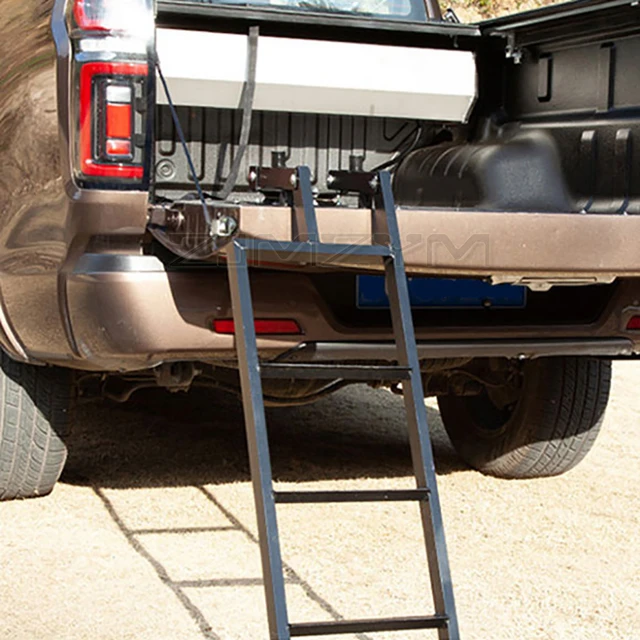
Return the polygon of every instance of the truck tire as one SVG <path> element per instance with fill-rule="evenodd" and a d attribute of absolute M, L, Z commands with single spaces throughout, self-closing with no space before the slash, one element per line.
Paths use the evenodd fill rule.
<path fill-rule="evenodd" d="M 438 399 L 442 420 L 456 451 L 469 465 L 486 474 L 511 479 L 548 477 L 562 474 L 576 466 L 589 452 L 600 430 L 609 396 L 611 380 L 611 361 L 586 357 L 554 357 L 531 361 L 524 366 L 519 396 L 511 406 L 496 407 L 487 391 L 478 396 L 444 396 Z"/>
<path fill-rule="evenodd" d="M 68 434 L 75 416 L 76 393 L 73 372 L 66 370 L 47 367 L 38 367 L 12 361 L 3 351 L 0 357 L 0 502 L 49 495 L 60 476 L 66 461 L 67 451 L 63 438 Z"/>

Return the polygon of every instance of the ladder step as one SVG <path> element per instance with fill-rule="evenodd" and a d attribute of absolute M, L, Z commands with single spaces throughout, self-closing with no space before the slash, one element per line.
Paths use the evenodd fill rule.
<path fill-rule="evenodd" d="M 328 491 L 274 492 L 275 503 L 282 504 L 332 503 L 385 502 L 416 501 L 429 500 L 429 489 L 414 489 L 412 490 L 358 490 Z"/>
<path fill-rule="evenodd" d="M 393 366 L 341 365 L 293 364 L 269 363 L 261 363 L 260 367 L 262 378 L 297 379 L 333 379 L 368 380 L 406 380 L 410 378 L 411 369 L 407 367 Z"/>
<path fill-rule="evenodd" d="M 391 618 L 367 619 L 348 621 L 339 621 L 290 624 L 290 633 L 292 637 L 345 634 L 358 633 L 412 630 L 425 629 L 442 629 L 448 627 L 449 617 L 443 614 L 425 617 Z"/>

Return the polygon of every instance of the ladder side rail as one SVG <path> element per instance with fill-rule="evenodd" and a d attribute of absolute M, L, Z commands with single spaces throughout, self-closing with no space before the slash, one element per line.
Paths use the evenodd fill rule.
<path fill-rule="evenodd" d="M 305 165 L 297 168 L 295 176 L 296 184 L 293 193 L 293 213 L 292 236 L 294 241 L 316 243 L 320 242 L 317 219 L 315 209 L 311 173 L 309 167 Z"/>
<path fill-rule="evenodd" d="M 248 266 L 246 250 L 234 240 L 228 250 L 228 272 L 235 329 L 235 336 L 241 382 L 244 416 L 253 489 L 255 502 L 270 636 L 271 640 L 291 640 L 287 610 L 285 586 L 273 489 L 271 464 L 264 406 Z"/>
<path fill-rule="evenodd" d="M 380 216 L 376 216 L 376 223 L 383 228 L 377 230 L 388 234 L 393 256 L 385 260 L 385 273 L 399 364 L 410 368 L 410 380 L 403 382 L 403 393 L 406 410 L 412 460 L 418 487 L 431 490 L 430 500 L 420 503 L 420 508 L 436 614 L 449 615 L 449 628 L 439 630 L 439 640 L 458 640 L 459 633 L 441 510 L 437 490 L 437 482 L 431 444 L 429 435 L 426 409 L 406 274 L 401 244 L 401 239 L 389 172 L 380 172 L 379 177 L 379 190 L 374 207 L 384 212 L 384 224 Z"/>

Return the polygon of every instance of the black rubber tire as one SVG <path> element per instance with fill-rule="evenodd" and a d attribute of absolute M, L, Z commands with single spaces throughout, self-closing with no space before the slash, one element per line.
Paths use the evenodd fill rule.
<path fill-rule="evenodd" d="M 5 501 L 43 496 L 50 493 L 61 474 L 67 457 L 67 450 L 63 439 L 69 432 L 75 418 L 76 390 L 73 371 L 48 367 L 37 367 L 13 361 L 3 352 L 0 361 L 0 501 Z"/>
<path fill-rule="evenodd" d="M 533 360 L 524 366 L 522 388 L 516 405 L 505 414 L 496 413 L 482 398 L 447 396 L 438 399 L 443 423 L 458 454 L 471 466 L 486 474 L 512 479 L 549 477 L 565 473 L 581 462 L 593 445 L 600 430 L 609 396 L 611 381 L 611 361 L 586 357 L 558 357 Z"/>

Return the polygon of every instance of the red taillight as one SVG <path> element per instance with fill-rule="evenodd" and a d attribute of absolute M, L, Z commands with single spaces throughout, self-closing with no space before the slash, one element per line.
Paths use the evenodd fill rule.
<path fill-rule="evenodd" d="M 80 72 L 79 146 L 80 170 L 84 176 L 95 177 L 141 180 L 144 174 L 141 155 L 136 160 L 135 153 L 135 113 L 134 104 L 137 86 L 142 86 L 148 74 L 148 65 L 143 63 L 117 63 L 91 62 L 83 65 Z"/>
<path fill-rule="evenodd" d="M 107 101 L 106 106 L 106 133 L 107 139 L 123 139 L 130 141 L 132 137 L 132 108 L 131 104 L 114 104 Z"/>
<path fill-rule="evenodd" d="M 640 330 L 640 316 L 636 315 L 637 316 L 632 316 L 628 321 L 626 326 L 627 330 Z"/>
<path fill-rule="evenodd" d="M 285 319 L 257 319 L 255 322 L 255 330 L 257 335 L 300 335 L 302 331 L 299 324 L 295 320 Z M 215 332 L 220 334 L 235 335 L 235 327 L 233 319 L 216 319 L 213 323 L 213 327 Z"/>
<path fill-rule="evenodd" d="M 150 88 L 151 64 L 149 54 L 153 47 L 155 29 L 154 12 L 154 0 L 68 0 L 66 16 L 72 48 L 72 82 L 70 95 L 75 125 L 72 129 L 74 176 L 82 188 L 134 189 L 147 187 L 148 168 L 151 163 L 151 145 L 149 123 L 152 98 Z"/>

